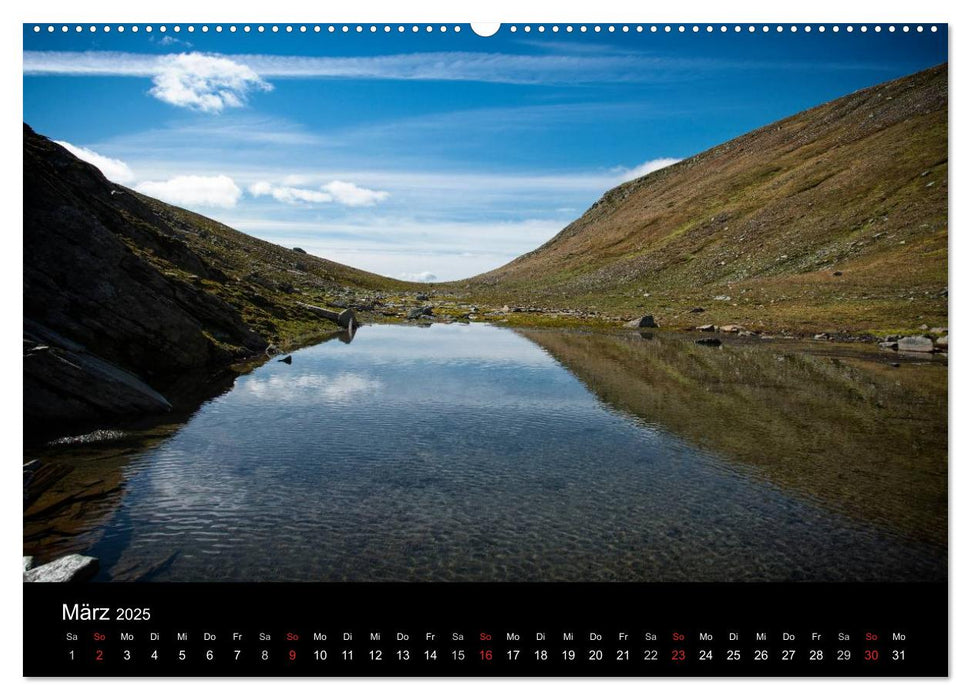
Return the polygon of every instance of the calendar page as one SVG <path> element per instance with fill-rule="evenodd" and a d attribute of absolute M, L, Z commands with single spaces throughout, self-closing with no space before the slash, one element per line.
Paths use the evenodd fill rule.
<path fill-rule="evenodd" d="M 28 23 L 23 25 L 23 528 L 24 676 L 464 676 L 797 677 L 948 676 L 948 25 L 929 23 L 234 23 Z"/>

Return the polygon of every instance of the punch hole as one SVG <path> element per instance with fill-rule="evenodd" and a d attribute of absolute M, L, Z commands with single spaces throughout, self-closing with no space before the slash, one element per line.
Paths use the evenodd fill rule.
<path fill-rule="evenodd" d="M 500 23 L 472 23 L 471 26 L 472 31 L 478 36 L 483 37 L 490 37 L 497 33 L 501 27 Z"/>

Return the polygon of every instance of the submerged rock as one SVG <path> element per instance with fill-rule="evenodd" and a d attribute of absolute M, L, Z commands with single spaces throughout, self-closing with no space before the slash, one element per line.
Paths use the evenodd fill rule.
<path fill-rule="evenodd" d="M 695 340 L 695 344 L 706 346 L 717 347 L 722 345 L 722 341 L 715 337 L 706 337 Z"/>
<path fill-rule="evenodd" d="M 633 320 L 625 324 L 625 327 L 632 328 L 659 328 L 652 315 L 646 315 Z"/>
<path fill-rule="evenodd" d="M 99 566 L 98 558 L 77 554 L 71 554 L 51 562 L 25 571 L 23 577 L 25 582 L 59 583 L 80 582 L 88 580 L 97 573 Z"/>

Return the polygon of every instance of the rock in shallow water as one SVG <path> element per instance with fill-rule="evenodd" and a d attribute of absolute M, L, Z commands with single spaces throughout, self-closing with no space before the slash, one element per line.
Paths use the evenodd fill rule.
<path fill-rule="evenodd" d="M 720 339 L 713 337 L 706 337 L 694 341 L 696 344 L 704 346 L 718 347 L 722 345 L 722 341 Z"/>
<path fill-rule="evenodd" d="M 922 352 L 929 353 L 934 351 L 934 342 L 930 338 L 923 336 L 910 336 L 901 338 L 897 342 L 897 347 L 898 351 L 909 352 Z"/>
<path fill-rule="evenodd" d="M 25 582 L 59 583 L 76 582 L 83 582 L 94 576 L 98 571 L 99 563 L 97 558 L 76 554 L 71 554 L 35 568 L 31 568 L 25 571 L 23 576 Z"/>

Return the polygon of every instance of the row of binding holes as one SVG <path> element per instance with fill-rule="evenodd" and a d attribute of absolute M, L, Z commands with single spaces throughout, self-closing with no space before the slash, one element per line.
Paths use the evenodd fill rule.
<path fill-rule="evenodd" d="M 423 30 L 429 33 L 437 31 L 443 33 L 451 31 L 457 33 L 462 31 L 461 26 L 403 25 L 287 25 L 257 26 L 216 25 L 212 27 L 205 25 L 198 26 L 191 25 L 184 27 L 188 33 L 194 33 L 197 29 L 203 33 L 207 33 L 211 30 L 221 34 L 224 30 L 234 34 L 238 31 L 263 33 L 268 31 L 274 33 L 284 32 L 315 33 L 327 32 L 332 33 L 376 33 L 380 31 L 387 33 L 395 31 L 402 33 L 409 31 L 416 33 Z M 135 33 L 142 31 L 149 33 L 156 31 L 163 33 L 170 32 L 180 33 L 184 30 L 179 24 L 171 27 L 163 25 L 156 27 L 149 25 L 142 27 L 135 25 L 128 26 L 120 25 L 113 27 L 109 25 L 99 26 L 91 25 L 87 27 L 75 24 L 74 31 L 79 33 L 84 31 L 95 32 L 101 31 L 107 33 L 114 31 L 121 33 L 128 31 Z M 52 33 L 58 30 L 65 33 L 72 30 L 68 25 L 47 25 L 46 31 Z M 32 28 L 35 33 L 43 31 L 41 25 L 36 25 Z"/>
<path fill-rule="evenodd" d="M 576 31 L 583 33 L 590 31 L 596 33 L 604 31 L 615 32 L 687 33 L 742 32 L 754 33 L 785 32 L 852 32 L 857 31 L 865 33 L 870 30 L 879 33 L 885 28 L 879 25 L 870 27 L 863 25 L 856 27 L 852 25 L 841 26 L 809 25 L 758 25 L 662 25 L 608 26 L 592 25 L 565 26 L 553 25 L 548 29 L 555 33 L 562 31 L 569 33 Z M 403 25 L 288 25 L 256 26 L 216 25 L 212 27 L 204 25 L 197 28 L 205 34 L 211 29 L 218 33 L 225 31 L 232 33 L 239 31 L 246 33 L 253 31 L 260 33 L 266 32 L 333 33 L 396 32 L 401 33 L 436 32 L 445 33 L 451 31 L 457 33 L 462 31 L 461 26 Z M 149 25 L 142 27 L 135 25 L 114 27 L 107 25 L 100 27 L 93 25 L 86 27 L 76 24 L 73 31 L 106 32 L 116 31 L 122 33 L 129 31 L 133 33 L 158 31 L 164 33 L 170 31 L 179 33 L 184 29 L 179 25 L 168 27 L 164 25 L 156 27 Z M 510 33 L 535 31 L 542 33 L 547 31 L 546 25 L 524 26 L 511 25 L 507 28 Z M 72 29 L 67 25 L 48 25 L 45 31 L 52 33 L 58 30 L 65 33 Z M 197 26 L 189 25 L 184 28 L 188 33 L 196 32 Z M 902 25 L 899 29 L 906 33 L 911 31 L 910 25 Z M 40 25 L 34 25 L 33 30 L 36 34 L 44 30 Z M 898 29 L 893 25 L 885 27 L 887 31 L 894 32 Z M 922 24 L 914 27 L 917 32 L 926 30 Z M 928 30 L 936 33 L 939 27 L 931 25 Z"/>

